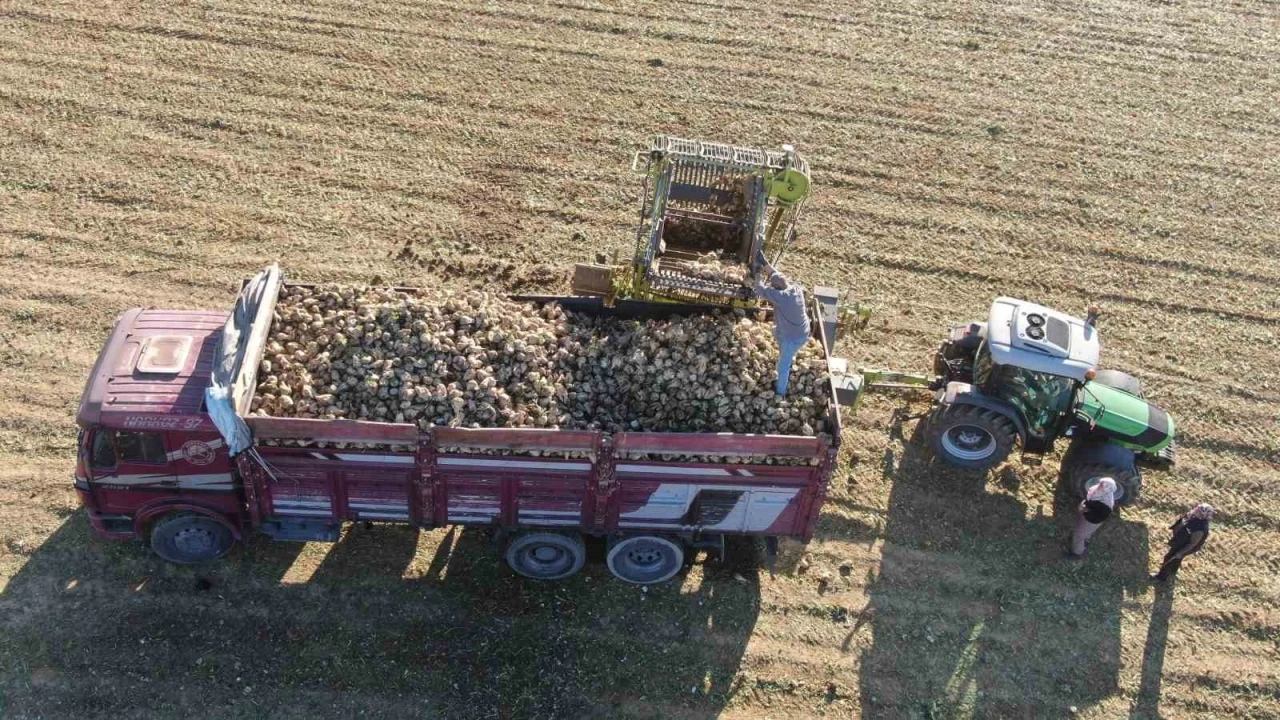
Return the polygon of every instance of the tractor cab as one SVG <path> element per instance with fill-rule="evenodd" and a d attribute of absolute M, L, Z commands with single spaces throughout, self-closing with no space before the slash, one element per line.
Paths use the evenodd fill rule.
<path fill-rule="evenodd" d="M 1024 424 L 1029 446 L 1037 440 L 1051 442 L 1061 421 L 1069 416 L 1074 404 L 1076 391 L 1096 368 L 1100 354 L 1098 334 L 1092 318 L 1083 320 L 1039 305 L 1009 298 L 998 298 L 992 305 L 987 324 L 985 341 L 979 344 L 972 365 L 973 386 L 985 396 L 1005 402 L 1017 410 Z"/>
<path fill-rule="evenodd" d="M 1097 369 L 1100 353 L 1096 309 L 1083 319 L 1026 301 L 1003 297 L 994 300 L 987 320 L 954 329 L 935 358 L 937 402 L 931 427 L 934 450 L 947 464 L 974 469 L 986 469 L 1002 462 L 1020 440 L 1024 457 L 1038 458 L 1051 451 L 1057 438 L 1070 436 L 1073 477 L 1101 465 L 1135 498 L 1140 477 L 1136 465 L 1166 467 L 1172 463 L 1173 421 L 1164 411 L 1146 402 L 1138 379 L 1121 372 Z M 1079 491 L 1100 476 L 1095 474 L 1076 482 Z"/>
<path fill-rule="evenodd" d="M 979 347 L 974 364 L 974 387 L 987 396 L 1007 402 L 1018 410 L 1030 432 L 1041 436 L 1071 405 L 1075 394 L 1076 382 L 1073 378 L 1036 371 L 1014 365 L 996 363 L 988 345 L 984 343 Z"/>

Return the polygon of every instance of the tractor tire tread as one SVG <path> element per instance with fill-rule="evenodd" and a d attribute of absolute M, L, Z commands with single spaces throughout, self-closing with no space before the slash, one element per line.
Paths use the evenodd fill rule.
<path fill-rule="evenodd" d="M 1131 505 L 1140 498 L 1142 486 L 1142 477 L 1137 468 L 1125 468 L 1101 462 L 1090 461 L 1071 465 L 1067 469 L 1070 488 L 1077 498 L 1082 499 L 1086 496 L 1085 483 L 1093 477 L 1105 476 L 1112 477 L 1124 491 L 1116 501 L 1119 506 Z"/>
<path fill-rule="evenodd" d="M 945 407 L 935 414 L 932 420 L 930 430 L 930 443 L 936 455 L 944 460 L 947 464 L 966 469 L 977 470 L 985 470 L 995 466 L 1004 461 L 1012 451 L 1018 435 L 1015 423 L 1009 418 L 993 410 L 975 405 L 963 404 L 953 404 Z M 996 450 L 992 455 L 979 461 L 965 461 L 949 456 L 942 445 L 943 434 L 951 427 L 962 423 L 976 425 L 987 429 L 996 440 Z"/>

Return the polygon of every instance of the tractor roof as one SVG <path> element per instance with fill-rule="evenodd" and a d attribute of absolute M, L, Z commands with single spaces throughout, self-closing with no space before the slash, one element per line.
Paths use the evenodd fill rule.
<path fill-rule="evenodd" d="M 1029 302 L 1001 296 L 991 305 L 987 333 L 988 343 L 993 360 L 997 363 L 1024 368 L 1032 371 L 1065 376 L 1084 382 L 1086 372 L 1096 368 L 1100 353 L 1100 344 L 1096 328 L 1086 324 L 1084 320 Z"/>

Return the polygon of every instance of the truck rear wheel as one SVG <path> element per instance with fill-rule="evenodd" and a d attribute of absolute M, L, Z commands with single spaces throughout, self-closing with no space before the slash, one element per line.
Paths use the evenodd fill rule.
<path fill-rule="evenodd" d="M 680 545 L 666 538 L 655 536 L 635 536 L 619 540 L 612 544 L 607 555 L 607 564 L 610 570 L 615 576 L 624 581 L 639 584 L 650 584 L 664 582 L 678 573 L 684 564 L 684 551 Z"/>
<path fill-rule="evenodd" d="M 1064 473 L 1068 488 L 1078 499 L 1084 499 L 1091 487 L 1104 477 L 1111 477 L 1118 486 L 1114 500 L 1117 505 L 1131 505 L 1139 498 L 1142 484 L 1141 474 L 1134 462 L 1135 452 L 1109 443 L 1083 440 L 1072 444 L 1064 461 Z"/>
<path fill-rule="evenodd" d="M 168 515 L 156 522 L 150 534 L 150 545 L 154 552 L 167 561 L 180 564 L 190 564 L 213 561 L 225 556 L 234 544 L 234 537 L 230 529 L 213 518 L 195 514 Z"/>
<path fill-rule="evenodd" d="M 505 556 L 506 562 L 518 575 L 537 580 L 560 580 L 576 573 L 585 565 L 586 555 L 585 544 L 581 536 L 550 532 L 531 532 L 520 535 L 509 544 Z"/>
<path fill-rule="evenodd" d="M 949 465 L 974 470 L 984 470 L 993 467 L 1003 461 L 1012 450 L 1017 434 L 1013 421 L 995 411 L 968 404 L 951 404 L 939 408 L 934 414 L 930 423 L 931 444 L 935 453 Z"/>

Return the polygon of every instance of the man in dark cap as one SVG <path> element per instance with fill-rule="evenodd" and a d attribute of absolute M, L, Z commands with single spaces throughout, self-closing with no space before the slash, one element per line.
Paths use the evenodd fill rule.
<path fill-rule="evenodd" d="M 1184 558 L 1199 551 L 1207 540 L 1209 533 L 1209 523 L 1215 512 L 1214 508 L 1206 503 L 1200 503 L 1174 523 L 1171 527 L 1172 535 L 1169 541 L 1169 548 L 1157 573 L 1150 576 L 1152 581 L 1163 582 L 1175 576 Z"/>

